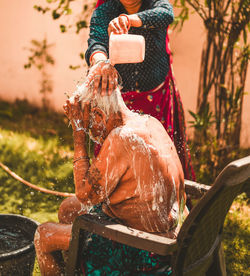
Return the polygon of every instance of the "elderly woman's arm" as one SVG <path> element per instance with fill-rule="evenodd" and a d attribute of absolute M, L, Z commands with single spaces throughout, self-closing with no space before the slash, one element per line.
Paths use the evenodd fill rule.
<path fill-rule="evenodd" d="M 73 168 L 74 176 L 75 190 L 81 184 L 86 177 L 89 167 L 89 160 L 87 152 L 85 147 L 86 141 L 86 131 L 89 127 L 89 118 L 90 104 L 85 104 L 82 112 L 78 96 L 76 96 L 73 101 L 67 100 L 65 105 L 63 106 L 65 115 L 67 116 L 70 121 L 72 128 L 73 132 L 74 150 L 74 155 Z"/>
<path fill-rule="evenodd" d="M 120 180 L 126 171 L 128 167 L 127 160 L 123 144 L 118 134 L 110 134 L 105 140 L 97 157 L 93 160 L 91 165 L 83 178 L 75 184 L 75 192 L 77 197 L 79 201 L 86 205 L 96 205 L 108 199 L 109 195 L 113 192 Z"/>

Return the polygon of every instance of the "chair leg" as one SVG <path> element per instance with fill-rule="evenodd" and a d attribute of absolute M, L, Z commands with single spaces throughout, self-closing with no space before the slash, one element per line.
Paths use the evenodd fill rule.
<path fill-rule="evenodd" d="M 78 230 L 74 230 L 74 235 L 72 235 L 72 239 L 70 243 L 68 258 L 66 265 L 66 275 L 69 276 L 77 276 L 82 274 L 80 270 L 79 263 L 80 252 L 83 239 L 83 233 L 81 233 L 80 229 L 76 229 Z"/>
<path fill-rule="evenodd" d="M 220 244 L 216 250 L 215 250 L 213 258 L 213 262 L 210 267 L 206 274 L 208 276 L 225 276 L 227 275 L 226 270 L 225 260 L 224 255 L 223 246 L 221 242 Z"/>

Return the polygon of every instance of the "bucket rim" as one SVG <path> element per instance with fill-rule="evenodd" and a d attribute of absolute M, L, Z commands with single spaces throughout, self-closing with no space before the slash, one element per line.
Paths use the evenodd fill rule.
<path fill-rule="evenodd" d="M 4 253 L 0 254 L 0 261 L 3 261 L 11 258 L 16 257 L 29 252 L 30 251 L 34 250 L 34 244 L 33 240 L 30 244 L 20 248 L 7 253 Z M 3 217 L 14 217 L 27 220 L 34 224 L 36 226 L 38 226 L 40 223 L 28 217 L 22 215 L 14 214 L 0 214 L 0 220 L 2 216 Z"/>

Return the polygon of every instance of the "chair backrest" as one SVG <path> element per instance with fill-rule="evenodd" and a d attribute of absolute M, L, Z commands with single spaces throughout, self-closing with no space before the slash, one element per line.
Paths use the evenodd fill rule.
<path fill-rule="evenodd" d="M 210 264 L 214 251 L 217 250 L 220 245 L 222 229 L 226 215 L 235 197 L 242 191 L 243 185 L 249 185 L 250 179 L 250 156 L 249 156 L 230 163 L 219 175 L 211 188 L 202 198 L 192 210 L 184 222 L 177 237 L 178 245 L 178 250 L 175 257 L 174 266 L 175 275 L 204 275 Z"/>

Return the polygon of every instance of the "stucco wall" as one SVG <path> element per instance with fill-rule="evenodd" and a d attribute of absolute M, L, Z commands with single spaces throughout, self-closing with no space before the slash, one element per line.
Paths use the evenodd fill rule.
<path fill-rule="evenodd" d="M 52 21 L 50 14 L 42 15 L 33 9 L 33 5 L 44 5 L 45 0 L 27 0 L 23 1 L 19 0 L 0 0 L 0 31 L 1 35 L 0 52 L 0 97 L 9 100 L 13 100 L 17 98 L 26 98 L 35 103 L 41 103 L 41 94 L 39 93 L 40 83 L 40 74 L 35 68 L 26 70 L 23 67 L 30 53 L 27 49 L 30 45 L 30 39 L 42 40 L 45 36 L 49 43 L 55 44 L 50 51 L 55 59 L 56 64 L 50 67 L 48 71 L 53 82 L 53 92 L 50 96 L 50 100 L 52 107 L 59 111 L 62 111 L 62 106 L 66 98 L 64 94 L 66 92 L 70 93 L 74 90 L 76 83 L 85 77 L 86 69 L 79 57 L 79 53 L 86 50 L 88 30 L 86 28 L 79 36 L 72 32 L 62 34 L 59 29 L 60 21 Z M 202 44 L 205 37 L 204 31 L 200 20 L 197 16 L 193 15 L 185 25 L 182 33 L 174 32 L 170 34 L 171 45 L 174 55 L 174 69 L 178 87 L 181 93 L 182 99 L 184 105 L 187 122 L 190 118 L 187 110 L 191 110 L 195 111 L 201 52 Z M 250 139 L 248 138 L 250 133 L 250 113 L 248 107 L 250 103 L 250 97 L 246 95 L 243 110 L 242 136 L 241 141 L 242 146 L 250 146 Z M 81 69 L 75 70 L 70 70 L 68 65 L 76 65 L 82 63 Z M 250 77 L 248 72 L 246 91 L 249 91 L 250 85 Z M 80 11 L 80 7 L 76 4 L 75 9 Z"/>

